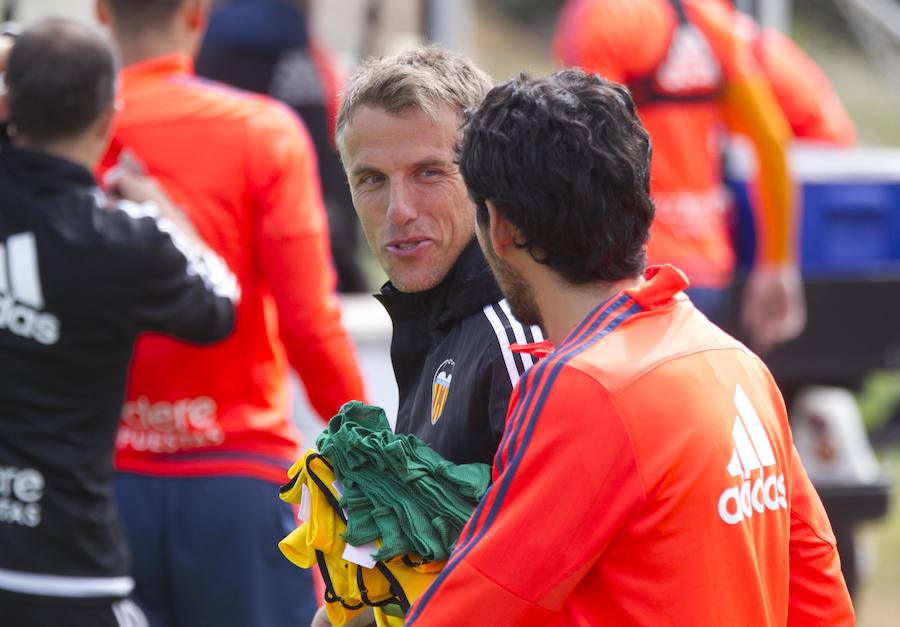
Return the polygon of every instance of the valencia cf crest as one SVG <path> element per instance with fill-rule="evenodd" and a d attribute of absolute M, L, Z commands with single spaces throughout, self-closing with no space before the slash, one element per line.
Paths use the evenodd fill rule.
<path fill-rule="evenodd" d="M 443 362 L 438 368 L 433 378 L 432 393 L 431 420 L 432 425 L 436 424 L 440 418 L 444 409 L 452 379 L 455 361 L 448 359 Z"/>

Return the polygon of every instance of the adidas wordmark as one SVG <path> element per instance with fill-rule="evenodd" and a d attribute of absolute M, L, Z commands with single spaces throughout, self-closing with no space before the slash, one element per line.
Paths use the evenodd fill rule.
<path fill-rule="evenodd" d="M 727 524 L 736 524 L 757 514 L 787 508 L 785 476 L 773 469 L 777 465 L 772 446 L 759 417 L 741 386 L 737 384 L 734 400 L 738 413 L 732 431 L 735 447 L 726 468 L 730 476 L 743 478 L 742 484 L 725 489 L 718 500 L 718 514 Z"/>

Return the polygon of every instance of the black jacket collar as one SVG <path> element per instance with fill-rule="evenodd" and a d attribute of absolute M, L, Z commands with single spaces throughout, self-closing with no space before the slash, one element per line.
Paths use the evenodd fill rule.
<path fill-rule="evenodd" d="M 422 292 L 408 293 L 399 292 L 389 281 L 383 286 L 380 293 L 375 295 L 385 308 L 396 325 L 401 318 L 416 318 L 426 325 L 428 331 L 438 331 L 480 311 L 487 305 L 499 301 L 503 297 L 475 238 L 464 248 L 457 261 L 443 281 L 433 288 Z"/>
<path fill-rule="evenodd" d="M 18 179 L 30 185 L 44 189 L 54 189 L 62 187 L 78 186 L 95 187 L 97 182 L 91 172 L 80 164 L 42 152 L 17 147 L 10 143 L 4 143 L 0 152 L 0 158 L 9 172 Z"/>

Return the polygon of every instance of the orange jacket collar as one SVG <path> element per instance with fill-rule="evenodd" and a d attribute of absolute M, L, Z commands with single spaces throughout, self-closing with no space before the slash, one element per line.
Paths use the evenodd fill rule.
<path fill-rule="evenodd" d="M 120 74 L 123 88 L 127 90 L 131 86 L 137 83 L 165 78 L 175 75 L 192 75 L 194 71 L 194 63 L 192 58 L 188 55 L 176 53 L 152 58 L 132 64 L 124 68 Z"/>
<path fill-rule="evenodd" d="M 634 288 L 624 291 L 645 309 L 650 309 L 664 305 L 677 298 L 689 285 L 689 281 L 683 272 L 669 264 L 657 265 L 647 269 L 644 274 L 644 282 Z"/>
<path fill-rule="evenodd" d="M 671 265 L 665 264 L 648 268 L 644 274 L 644 282 L 632 289 L 623 291 L 646 310 L 664 306 L 676 300 L 682 300 L 687 298 L 682 293 L 689 285 L 689 281 L 683 272 Z M 513 344 L 509 347 L 515 352 L 530 354 L 542 359 L 554 351 L 555 347 L 548 339 L 543 341 L 526 344 Z M 617 299 L 614 297 L 609 299 L 603 307 L 609 306 Z"/>

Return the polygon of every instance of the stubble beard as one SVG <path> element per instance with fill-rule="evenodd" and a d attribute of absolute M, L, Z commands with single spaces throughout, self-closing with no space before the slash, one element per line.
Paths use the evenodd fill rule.
<path fill-rule="evenodd" d="M 500 288 L 509 303 L 511 311 L 517 321 L 524 325 L 537 325 L 543 327 L 542 317 L 532 290 L 530 286 L 520 273 L 513 268 L 509 263 L 498 258 L 489 246 L 484 252 L 491 269 Z"/>

